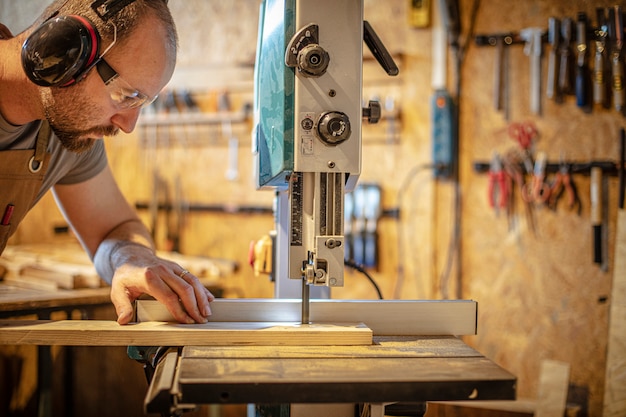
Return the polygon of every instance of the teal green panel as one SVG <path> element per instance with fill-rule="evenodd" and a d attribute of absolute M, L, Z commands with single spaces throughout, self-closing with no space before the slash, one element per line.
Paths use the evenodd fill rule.
<path fill-rule="evenodd" d="M 259 21 L 259 33 L 255 71 L 255 113 L 257 117 L 256 135 L 258 154 L 258 186 L 284 186 L 286 176 L 293 170 L 294 134 L 294 71 L 285 65 L 284 57 L 287 44 L 294 32 L 295 0 L 263 0 Z"/>

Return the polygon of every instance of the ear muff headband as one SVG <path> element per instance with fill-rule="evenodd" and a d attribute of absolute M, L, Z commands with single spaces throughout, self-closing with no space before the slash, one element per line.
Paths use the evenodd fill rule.
<path fill-rule="evenodd" d="M 38 85 L 48 87 L 64 87 L 81 80 L 86 74 L 98 57 L 100 39 L 97 30 L 86 18 L 75 15 L 69 15 L 54 18 L 47 21 L 34 31 L 23 44 L 21 55 L 23 69 L 31 81 Z"/>

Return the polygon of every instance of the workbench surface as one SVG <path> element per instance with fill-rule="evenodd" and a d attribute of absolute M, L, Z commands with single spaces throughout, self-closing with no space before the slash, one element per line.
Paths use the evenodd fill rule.
<path fill-rule="evenodd" d="M 6 284 L 0 284 L 0 317 L 8 317 L 32 314 L 40 314 L 50 311 L 63 310 L 67 308 L 75 309 L 103 305 L 110 305 L 110 288 L 106 287 L 93 289 L 81 289 L 49 291 L 28 289 Z"/>
<path fill-rule="evenodd" d="M 407 336 L 401 337 L 374 337 L 374 344 L 365 346 L 326 346 L 322 347 L 282 346 L 184 347 L 180 355 L 175 381 L 180 391 L 180 402 L 195 404 L 228 403 L 316 403 L 377 402 L 515 399 L 515 377 L 454 336 Z"/>

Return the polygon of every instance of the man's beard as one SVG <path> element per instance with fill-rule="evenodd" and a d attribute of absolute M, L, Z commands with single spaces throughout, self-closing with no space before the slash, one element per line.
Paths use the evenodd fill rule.
<path fill-rule="evenodd" d="M 50 118 L 48 118 L 51 128 L 59 140 L 61 144 L 66 150 L 77 153 L 81 153 L 87 151 L 92 148 L 95 143 L 98 139 L 89 137 L 91 136 L 98 137 L 115 135 L 117 133 L 117 129 L 113 127 L 105 127 L 86 130 L 74 130 L 64 126 L 64 123 L 52 122 Z"/>
<path fill-rule="evenodd" d="M 67 150 L 77 153 L 82 153 L 92 148 L 98 138 L 105 136 L 112 136 L 118 133 L 119 129 L 112 125 L 100 126 L 93 127 L 86 129 L 78 128 L 81 126 L 88 126 L 91 122 L 91 115 L 99 115 L 99 111 L 94 104 L 84 99 L 85 95 L 75 90 L 63 89 L 59 89 L 54 95 L 50 94 L 44 94 L 42 98 L 46 118 L 49 123 L 52 130 L 58 138 L 62 146 Z"/>

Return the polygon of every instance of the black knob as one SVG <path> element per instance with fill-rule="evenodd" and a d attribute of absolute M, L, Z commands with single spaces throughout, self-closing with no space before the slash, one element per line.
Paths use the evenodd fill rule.
<path fill-rule="evenodd" d="M 368 101 L 368 107 L 363 108 L 362 116 L 367 119 L 369 123 L 374 124 L 378 123 L 381 117 L 381 104 L 377 101 Z"/>
<path fill-rule="evenodd" d="M 324 74 L 328 67 L 330 59 L 328 54 L 319 44 L 309 44 L 300 50 L 297 57 L 297 65 L 300 72 L 304 75 L 310 77 L 318 77 Z"/>
<path fill-rule="evenodd" d="M 351 128 L 348 116 L 344 113 L 336 111 L 328 112 L 321 115 L 318 122 L 317 129 L 320 139 L 330 145 L 336 145 L 348 139 L 351 134 Z"/>

